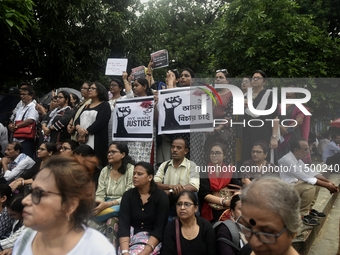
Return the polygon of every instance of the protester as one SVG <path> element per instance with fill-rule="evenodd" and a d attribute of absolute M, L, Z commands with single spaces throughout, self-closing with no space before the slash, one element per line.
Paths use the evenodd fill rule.
<path fill-rule="evenodd" d="M 22 201 L 24 196 L 22 195 L 24 194 L 12 194 L 14 195 L 10 196 L 6 202 L 6 206 L 9 213 L 10 217 L 14 219 L 14 222 L 12 226 L 12 229 L 9 236 L 7 238 L 0 240 L 0 250 L 2 250 L 1 254 L 11 254 L 10 252 L 14 245 L 14 244 L 18 238 L 25 229 L 25 227 L 23 224 L 23 219 L 22 215 L 23 209 Z"/>
<path fill-rule="evenodd" d="M 67 130 L 70 135 L 72 140 L 77 141 L 77 134 L 78 134 L 75 129 L 75 120 L 78 119 L 85 106 L 91 103 L 91 99 L 89 97 L 89 88 L 92 83 L 93 82 L 87 81 L 85 81 L 82 86 L 80 90 L 81 91 L 81 95 L 83 99 L 84 100 L 80 103 L 78 105 L 75 109 L 73 118 L 70 121 L 67 127 Z"/>
<path fill-rule="evenodd" d="M 17 241 L 13 250 L 13 255 L 26 254 L 91 254 L 112 255 L 116 254 L 113 246 L 106 239 L 103 235 L 96 231 L 85 226 L 85 223 L 92 213 L 94 202 L 94 185 L 92 181 L 92 172 L 97 162 L 87 159 L 77 160 L 72 158 L 57 156 L 52 158 L 38 174 L 34 181 L 30 190 L 30 194 L 23 199 L 24 210 L 23 212 L 24 224 L 29 229 L 23 233 Z"/>
<path fill-rule="evenodd" d="M 67 131 L 67 125 L 72 117 L 74 113 L 71 107 L 70 98 L 70 94 L 66 91 L 60 91 L 57 96 L 58 107 L 51 111 L 46 114 L 42 122 L 42 128 L 45 141 L 49 141 L 55 143 L 61 143 L 70 137 Z"/>
<path fill-rule="evenodd" d="M 266 119 L 276 119 L 278 115 L 277 108 L 272 114 L 266 115 L 259 115 L 252 113 L 249 109 L 248 105 L 246 103 L 245 108 L 245 114 L 244 116 L 246 125 L 243 130 L 242 162 L 248 160 L 251 156 L 251 149 L 253 144 L 257 141 L 262 140 L 266 142 L 269 148 L 269 149 L 273 149 L 274 155 L 275 153 L 274 149 L 278 148 L 279 132 L 278 121 L 273 121 L 273 126 L 271 121 L 266 121 Z M 253 98 L 253 107 L 258 110 L 269 110 L 272 106 L 272 91 L 265 88 L 266 80 L 266 75 L 262 70 L 257 70 L 253 72 L 252 79 L 252 95 L 248 95 L 248 93 L 244 96 Z M 263 125 L 261 126 L 252 127 L 246 123 L 252 119 L 257 119 L 263 121 Z M 267 156 L 267 160 L 270 161 L 271 154 L 269 150 L 269 152 Z M 273 163 L 276 161 L 274 157 Z"/>
<path fill-rule="evenodd" d="M 0 184 L 0 239 L 2 239 L 6 238 L 10 235 L 11 231 L 14 221 L 15 220 L 10 217 L 10 214 L 6 206 L 6 202 L 12 195 L 12 191 L 9 185 L 5 184 Z"/>
<path fill-rule="evenodd" d="M 199 194 L 201 209 L 201 213 L 202 217 L 211 222 L 217 221 L 225 210 L 230 206 L 230 202 L 232 198 L 232 193 L 227 193 L 228 186 L 231 182 L 233 176 L 233 172 L 230 165 L 227 166 L 224 162 L 224 160 L 227 154 L 227 150 L 226 146 L 220 143 L 214 143 L 209 150 L 210 161 L 207 167 L 204 171 L 208 170 L 207 171 L 207 176 L 201 175 L 200 184 Z M 225 195 L 231 195 L 228 197 Z"/>
<path fill-rule="evenodd" d="M 68 139 L 70 140 L 65 140 L 60 149 L 60 155 L 65 156 L 73 156 L 73 152 L 79 145 L 78 143 L 73 140 Z"/>
<path fill-rule="evenodd" d="M 332 136 L 332 141 L 328 143 L 328 144 L 325 148 L 322 155 L 323 162 L 327 164 L 332 166 L 332 170 L 336 172 L 339 172 L 340 164 L 340 146 L 339 148 L 340 140 L 340 134 L 334 133 Z"/>
<path fill-rule="evenodd" d="M 196 171 L 196 165 L 194 162 L 187 159 L 186 156 L 189 150 L 188 143 L 184 138 L 178 138 L 173 140 L 171 150 L 172 156 L 172 160 L 167 161 L 162 163 L 159 168 L 157 172 L 155 177 L 155 181 L 157 185 L 160 189 L 164 190 L 169 197 L 170 203 L 171 208 L 169 217 L 173 217 L 176 216 L 176 210 L 175 206 L 176 196 L 182 192 L 182 191 L 187 190 L 194 192 L 198 192 L 200 186 L 199 171 Z"/>
<path fill-rule="evenodd" d="M 89 88 L 89 97 L 93 101 L 86 107 L 85 107 L 80 116 L 75 122 L 76 130 L 80 136 L 85 140 L 81 142 L 87 144 L 94 149 L 101 164 L 106 166 L 107 162 L 106 154 L 108 146 L 108 123 L 111 115 L 110 106 L 108 102 L 108 94 L 106 88 L 102 84 L 95 82 Z"/>
<path fill-rule="evenodd" d="M 251 83 L 251 78 L 249 77 L 245 77 L 242 79 L 241 88 L 244 94 L 247 93 L 248 88 L 252 86 Z"/>
<path fill-rule="evenodd" d="M 301 222 L 300 213 L 299 215 L 300 201 L 299 196 L 292 186 L 277 178 L 270 177 L 266 177 L 261 179 L 256 179 L 243 190 L 241 197 L 242 208 L 241 209 L 242 214 L 239 218 L 236 223 L 240 230 L 245 236 L 248 244 L 244 246 L 239 254 L 242 255 L 248 255 L 252 254 L 257 255 L 263 254 L 276 255 L 298 255 L 297 251 L 292 246 L 292 242 L 299 230 Z"/>
<path fill-rule="evenodd" d="M 241 216 L 241 204 L 240 195 L 238 194 L 231 199 L 229 212 L 228 214 L 228 218 L 223 219 L 225 222 L 220 221 L 214 224 L 213 226 L 215 230 L 216 234 L 217 242 L 217 246 L 216 246 L 218 254 L 222 255 L 226 254 L 230 255 L 234 255 L 238 253 L 238 252 L 247 242 L 245 239 L 244 235 L 240 233 L 235 223 L 237 219 Z M 220 239 L 230 240 L 234 245 L 227 243 Z M 237 236 L 237 240 L 233 239 Z M 217 227 L 217 232 L 216 230 Z"/>
<path fill-rule="evenodd" d="M 215 233 L 210 223 L 204 219 L 195 215 L 198 210 L 198 202 L 196 197 L 191 191 L 184 191 L 179 194 L 176 204 L 176 209 L 178 218 L 167 225 L 164 234 L 164 239 L 161 252 L 162 255 L 179 255 L 179 249 L 182 255 L 183 254 L 210 255 L 217 254 L 216 249 L 216 238 Z M 175 233 L 179 230 L 179 241 L 177 238 Z"/>
<path fill-rule="evenodd" d="M 12 142 L 7 145 L 7 148 L 5 152 L 5 157 L 2 158 L 1 161 L 2 170 L 4 174 L 2 178 L 1 177 L 0 182 L 4 183 L 13 181 L 16 178 L 26 170 L 31 168 L 35 163 L 35 161 L 30 157 L 24 153 L 23 152 L 23 147 L 21 143 L 17 142 Z"/>
<path fill-rule="evenodd" d="M 133 177 L 134 163 L 129 154 L 128 146 L 124 143 L 112 142 L 109 147 L 107 155 L 108 165 L 102 169 L 99 179 L 98 187 L 96 193 L 96 201 L 98 204 L 94 209 L 94 215 L 96 215 L 95 221 L 104 221 L 114 216 L 118 216 L 120 209 L 120 205 L 122 197 L 125 192 L 133 187 L 132 179 Z"/>
<path fill-rule="evenodd" d="M 24 153 L 33 159 L 35 158 L 35 144 L 36 128 L 32 128 L 32 138 L 15 138 L 15 131 L 23 127 L 26 127 L 33 124 L 37 122 L 39 118 L 39 114 L 35 108 L 35 102 L 33 102 L 33 98 L 35 93 L 32 88 L 21 88 L 20 91 L 21 100 L 22 104 L 15 113 L 15 117 L 13 122 L 8 125 L 9 130 L 13 133 L 13 137 L 14 137 L 13 141 L 20 142 L 22 146 Z"/>
<path fill-rule="evenodd" d="M 168 199 L 165 193 L 157 187 L 153 179 L 154 171 L 151 164 L 144 162 L 140 162 L 135 165 L 133 176 L 133 183 L 135 188 L 129 190 L 124 193 L 121 203 L 118 234 L 120 246 L 119 249 L 119 253 L 124 255 L 129 254 L 134 255 L 138 254 L 143 255 L 150 254 L 154 255 L 159 253 L 163 236 L 164 229 L 167 222 L 169 207 Z"/>
<path fill-rule="evenodd" d="M 51 156 L 57 153 L 57 149 L 54 143 L 49 142 L 45 142 L 40 145 L 37 152 L 37 156 L 38 160 L 37 161 L 31 168 L 24 171 L 17 179 L 13 181 L 10 185 L 13 191 L 25 185 L 29 185 L 32 184 L 33 180 L 32 178 L 42 169 Z"/>
<path fill-rule="evenodd" d="M 73 109 L 76 109 L 78 106 L 80 102 L 80 100 L 78 96 L 74 93 L 70 93 L 70 102 Z"/>
<path fill-rule="evenodd" d="M 279 176 L 278 172 L 275 172 L 275 165 L 266 160 L 268 153 L 268 148 L 267 144 L 263 141 L 259 141 L 254 143 L 251 151 L 251 159 L 246 161 L 242 163 L 242 169 L 240 177 L 242 178 L 242 185 L 246 185 L 250 184 L 253 179 L 263 177 L 261 176 L 268 175 L 276 175 L 278 178 Z"/>
<path fill-rule="evenodd" d="M 319 218 L 327 216 L 323 213 L 312 209 L 315 203 L 319 193 L 320 187 L 327 188 L 331 194 L 339 192 L 338 186 L 324 177 L 316 171 L 313 171 L 301 160 L 307 156 L 309 149 L 308 142 L 303 138 L 298 138 L 291 141 L 290 148 L 290 152 L 288 153 L 279 160 L 279 164 L 283 167 L 283 171 L 280 172 L 280 178 L 295 188 L 299 193 L 301 200 L 301 204 L 300 213 L 304 224 L 312 226 L 318 225 L 320 224 L 315 216 Z"/>

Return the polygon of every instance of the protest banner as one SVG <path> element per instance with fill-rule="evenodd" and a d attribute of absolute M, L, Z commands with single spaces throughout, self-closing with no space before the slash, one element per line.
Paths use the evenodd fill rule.
<path fill-rule="evenodd" d="M 113 121 L 112 138 L 113 141 L 152 141 L 153 131 L 154 102 L 154 96 L 150 96 L 146 97 L 134 98 L 130 99 L 118 100 L 114 109 L 112 121 Z"/>
<path fill-rule="evenodd" d="M 186 88 L 181 88 L 162 90 L 159 91 L 159 99 L 158 108 L 159 112 L 158 129 L 158 134 L 170 134 L 192 132 L 200 132 L 205 131 L 209 132 L 213 131 L 212 99 L 206 96 L 206 92 L 199 87 L 188 87 Z M 206 108 L 203 115 L 202 110 L 202 105 L 204 105 Z M 202 99 L 207 101 L 203 104 L 202 103 Z"/>
<path fill-rule="evenodd" d="M 168 66 L 169 65 L 168 52 L 169 51 L 165 50 L 166 49 L 155 52 L 150 55 L 153 62 L 153 69 L 156 69 Z"/>
<path fill-rule="evenodd" d="M 119 58 L 108 58 L 107 61 L 105 73 L 105 75 L 109 75 L 122 76 L 123 72 L 126 71 L 127 67 L 128 60 L 127 59 Z"/>

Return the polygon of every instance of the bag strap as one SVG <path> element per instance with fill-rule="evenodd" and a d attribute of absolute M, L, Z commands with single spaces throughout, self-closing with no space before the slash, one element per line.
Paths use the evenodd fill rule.
<path fill-rule="evenodd" d="M 33 234 L 33 230 L 29 228 L 28 228 L 24 235 L 23 236 L 17 253 L 18 255 L 23 254 L 23 252 L 25 248 L 28 243 L 28 241 L 32 235 Z"/>
<path fill-rule="evenodd" d="M 178 255 L 182 255 L 181 247 L 180 238 L 180 233 L 179 220 L 177 217 L 175 221 L 176 231 L 176 241 L 177 253 Z"/>
<path fill-rule="evenodd" d="M 164 172 L 163 176 L 165 177 L 166 171 L 167 173 L 168 167 L 169 165 L 171 160 L 167 160 L 169 161 L 167 162 L 164 168 Z M 163 179 L 163 184 L 164 182 L 164 177 Z"/>
<path fill-rule="evenodd" d="M 240 238 L 239 236 L 239 232 L 235 224 L 232 220 L 226 220 L 220 223 L 223 224 L 230 230 L 231 236 L 232 241 L 229 240 L 225 238 L 218 238 L 217 241 L 222 241 L 228 244 L 238 251 L 240 251 L 239 242 Z M 214 227 L 216 227 L 215 224 Z"/>
<path fill-rule="evenodd" d="M 23 115 L 21 120 L 23 121 L 26 114 L 29 109 L 30 108 L 28 108 Z"/>

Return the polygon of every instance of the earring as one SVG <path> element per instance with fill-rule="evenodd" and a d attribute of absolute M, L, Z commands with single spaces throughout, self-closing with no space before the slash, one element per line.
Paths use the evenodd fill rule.
<path fill-rule="evenodd" d="M 70 221 L 70 217 L 71 216 L 67 215 L 67 220 Z"/>

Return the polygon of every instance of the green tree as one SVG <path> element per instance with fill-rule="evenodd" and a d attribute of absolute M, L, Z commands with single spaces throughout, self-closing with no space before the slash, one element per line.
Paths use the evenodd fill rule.
<path fill-rule="evenodd" d="M 339 55 L 339 44 L 337 40 L 333 40 L 325 31 L 320 29 L 314 25 L 310 16 L 297 14 L 298 6 L 294 1 L 286 0 L 275 1 L 267 0 L 258 1 L 252 0 L 235 0 L 228 7 L 211 34 L 206 47 L 211 57 L 210 65 L 213 67 L 226 66 L 230 70 L 232 75 L 237 76 L 248 74 L 252 71 L 258 69 L 263 69 L 270 77 L 336 77 L 340 75 L 339 68 L 339 61 L 335 61 Z"/>

